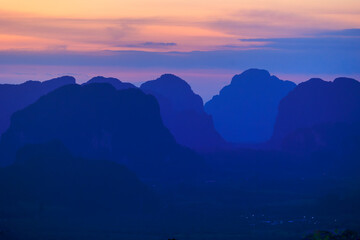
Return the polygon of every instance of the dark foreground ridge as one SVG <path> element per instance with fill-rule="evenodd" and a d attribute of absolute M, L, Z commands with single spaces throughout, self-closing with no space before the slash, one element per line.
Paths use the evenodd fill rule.
<path fill-rule="evenodd" d="M 148 211 L 150 207 L 154 209 L 156 203 L 154 195 L 135 175 L 123 166 L 116 163 L 107 161 L 91 160 L 74 157 L 71 154 L 60 142 L 51 142 L 46 144 L 36 145 L 28 145 L 20 149 L 14 164 L 5 168 L 0 168 L 0 177 L 1 205 L 2 210 L 6 209 L 5 206 L 11 206 L 8 211 L 14 210 L 22 204 L 33 205 L 34 210 L 39 210 L 34 214 L 50 213 L 46 210 L 53 208 L 63 209 L 69 214 L 74 211 L 78 214 L 87 214 L 96 212 L 104 214 L 125 214 Z"/>

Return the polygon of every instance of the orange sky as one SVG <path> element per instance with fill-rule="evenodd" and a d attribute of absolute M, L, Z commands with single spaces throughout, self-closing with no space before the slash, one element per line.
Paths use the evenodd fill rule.
<path fill-rule="evenodd" d="M 271 0 L 194 0 L 190 1 L 182 0 L 66 0 L 59 1 L 39 0 L 0 0 L 0 50 L 27 50 L 60 51 L 66 50 L 77 51 L 120 50 L 173 51 L 216 50 L 228 45 L 247 48 L 257 46 L 253 43 L 240 42 L 238 38 L 300 37 L 308 35 L 315 32 L 339 29 L 356 28 L 360 26 L 360 0 Z"/>

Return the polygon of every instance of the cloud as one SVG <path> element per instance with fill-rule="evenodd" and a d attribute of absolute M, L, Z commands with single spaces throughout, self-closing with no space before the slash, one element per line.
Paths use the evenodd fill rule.
<path fill-rule="evenodd" d="M 67 45 L 49 45 L 48 48 L 49 51 L 61 51 L 59 52 L 63 51 L 66 51 L 67 49 Z"/>
<path fill-rule="evenodd" d="M 321 17 L 317 14 L 311 14 L 308 12 L 293 11 L 289 9 L 285 10 L 259 9 L 242 9 L 240 10 L 234 10 L 233 13 L 226 17 L 213 19 L 209 18 L 207 21 L 202 23 L 203 25 L 226 33 L 248 37 L 250 36 L 257 37 L 295 36 L 307 35 L 311 33 L 323 31 L 331 26 L 337 26 L 343 24 L 341 19 Z"/>
<path fill-rule="evenodd" d="M 327 31 L 321 32 L 317 35 L 322 36 L 328 36 L 351 37 L 360 37 L 360 29 L 355 28 L 353 29 L 347 29 L 332 31 Z"/>
<path fill-rule="evenodd" d="M 236 39 L 240 37 L 250 37 L 254 38 L 261 37 L 292 36 L 298 36 L 328 26 L 329 22 L 298 13 L 269 10 L 256 10 L 252 9 L 237 11 L 235 8 L 234 13 L 222 17 L 192 18 L 159 17 L 135 18 L 66 18 L 23 15 L 0 11 L 0 35 L 18 36 L 24 38 L 24 45 L 31 46 L 26 38 L 39 39 L 42 43 L 37 44 L 40 48 L 45 41 L 52 45 L 66 45 L 68 50 L 93 50 L 121 48 L 142 48 L 163 50 L 167 48 L 185 51 L 194 50 L 208 50 L 213 48 L 215 42 L 219 45 L 235 45 Z M 149 42 L 139 43 L 138 39 L 145 39 Z M 6 44 L 2 44 L 1 49 L 6 48 Z"/>
<path fill-rule="evenodd" d="M 44 40 L 48 40 L 50 45 L 66 45 L 69 49 L 74 46 L 79 46 L 83 45 L 91 47 L 95 50 L 110 48 L 115 46 L 120 42 L 131 42 L 135 39 L 141 37 L 141 29 L 146 26 L 157 25 L 172 24 L 172 21 L 158 18 L 95 18 L 60 18 L 52 17 L 32 16 L 28 15 L 22 16 L 18 14 L 0 11 L 0 35 L 15 36 Z M 167 43 L 159 43 L 152 40 L 147 43 L 143 43 L 143 47 L 165 47 Z M 168 46 L 173 46 L 170 41 Z"/>
<path fill-rule="evenodd" d="M 93 23 L 89 23 L 89 21 L 63 20 L 57 19 L 28 18 L 24 19 L 20 18 L 10 18 L 0 17 L 0 34 L 7 35 L 29 36 L 32 37 L 57 40 L 91 44 L 111 44 L 117 41 L 126 35 L 130 34 L 133 29 L 127 23 L 118 23 L 114 22 L 101 25 Z"/>
<path fill-rule="evenodd" d="M 320 47 L 321 41 L 312 39 L 295 39 L 252 39 L 246 41 L 257 41 L 270 44 L 265 47 L 254 49 L 240 49 L 228 47 L 228 50 L 184 52 L 124 51 L 73 52 L 69 51 L 60 52 L 0 51 L 0 65 L 33 65 L 54 66 L 85 66 L 118 67 L 134 69 L 154 69 L 158 68 L 165 69 L 177 69 L 181 70 L 202 69 L 207 70 L 215 69 L 234 70 L 235 73 L 248 68 L 262 68 L 267 69 L 272 72 L 276 72 L 288 74 L 336 74 L 343 75 L 360 73 L 360 48 L 353 49 L 344 45 L 332 48 L 329 43 L 325 44 L 328 47 Z M 299 43 L 313 46 L 311 47 L 298 47 Z"/>
<path fill-rule="evenodd" d="M 149 49 L 156 48 L 154 49 L 161 48 L 166 48 L 173 47 L 177 46 L 177 43 L 169 42 L 144 42 L 142 43 L 134 44 L 116 45 L 119 47 L 137 48 L 151 48 Z"/>
<path fill-rule="evenodd" d="M 146 46 L 152 47 L 156 46 L 154 47 L 160 47 L 158 46 L 163 47 L 175 46 L 177 45 L 176 43 L 168 42 L 146 42 L 141 45 Z"/>
<path fill-rule="evenodd" d="M 273 72 L 294 73 L 360 73 L 360 29 L 330 30 L 317 30 L 324 22 L 316 22 L 312 17 L 304 20 L 304 16 L 274 11 L 256 10 L 249 10 L 236 13 L 223 18 L 190 19 L 172 18 L 114 18 L 110 19 L 102 18 L 98 19 L 84 18 L 51 18 L 25 15 L 0 14 L 0 35 L 7 35 L 23 37 L 29 44 L 24 46 L 20 40 L 14 50 L 0 51 L 0 65 L 17 65 L 22 64 L 92 66 L 122 66 L 132 68 L 157 68 L 190 69 L 194 68 L 211 69 L 217 68 L 228 69 L 244 69 L 252 67 L 266 68 Z M 20 51 L 19 47 L 30 49 L 34 42 L 43 47 L 41 51 Z M 5 41 L 0 40 L 2 50 L 12 39 Z M 185 44 L 193 44 L 185 50 L 204 50 L 185 52 L 184 48 Z M 201 30 L 212 30 L 200 35 L 196 35 Z M 119 49 L 138 50 L 144 51 L 114 51 Z M 304 35 L 311 28 L 313 35 Z M 179 33 L 177 26 L 184 26 Z M 211 31 L 222 34 L 211 35 Z M 275 37 L 283 35 L 296 37 Z M 28 38 L 32 38 L 30 44 Z"/>
<path fill-rule="evenodd" d="M 316 52 L 320 54 L 326 54 L 326 52 L 333 53 L 340 53 L 339 52 L 344 54 L 349 52 L 352 53 L 360 53 L 360 37 L 350 37 L 350 34 L 349 37 L 339 37 L 335 36 L 327 37 L 321 37 L 287 38 L 265 38 L 243 39 L 238 39 L 243 42 L 258 43 L 263 43 L 262 48 L 267 49 L 282 50 L 302 52 L 307 52 L 311 51 Z"/>

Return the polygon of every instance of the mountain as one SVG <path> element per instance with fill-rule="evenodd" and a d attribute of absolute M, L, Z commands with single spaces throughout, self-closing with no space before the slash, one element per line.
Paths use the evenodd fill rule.
<path fill-rule="evenodd" d="M 320 79 L 311 79 L 308 81 L 300 84 L 281 101 L 273 135 L 270 142 L 278 146 L 285 144 L 289 146 L 292 144 L 284 142 L 284 140 L 294 142 L 304 141 L 301 145 L 305 144 L 305 136 L 308 140 L 317 138 L 316 142 L 320 145 L 320 140 L 327 142 L 325 129 L 329 129 L 329 132 L 351 132 L 351 130 L 343 131 L 339 129 L 347 129 L 360 121 L 360 83 L 354 79 L 346 78 L 338 78 L 331 82 L 327 82 Z"/>
<path fill-rule="evenodd" d="M 87 82 L 82 85 L 85 85 L 95 83 L 108 83 L 115 87 L 118 90 L 122 90 L 132 88 L 136 88 L 133 84 L 129 83 L 123 82 L 116 78 L 112 78 L 110 77 L 108 78 L 100 76 L 98 76 L 91 79 Z"/>
<path fill-rule="evenodd" d="M 201 160 L 197 155 L 187 148 L 179 146 L 169 131 L 162 122 L 158 103 L 154 97 L 146 94 L 138 89 L 130 89 L 118 91 L 109 84 L 90 84 L 85 86 L 75 85 L 69 85 L 58 89 L 40 98 L 37 102 L 14 114 L 9 129 L 4 133 L 0 143 L 0 157 L 2 165 L 7 165 L 13 162 L 16 151 L 24 145 L 59 140 L 68 148 L 73 155 L 89 159 L 103 159 L 122 163 L 127 166 L 143 179 L 167 178 L 168 180 L 175 179 L 183 179 L 194 174 L 199 169 Z"/>
<path fill-rule="evenodd" d="M 300 128 L 292 132 L 285 136 L 281 144 L 281 148 L 290 152 L 305 153 L 309 153 L 321 151 L 325 152 L 333 152 L 334 154 L 347 155 L 347 157 L 360 156 L 360 121 L 352 123 L 338 122 L 326 122 L 305 128 Z"/>
<path fill-rule="evenodd" d="M 17 216 L 26 212 L 31 212 L 32 207 L 36 209 L 35 214 L 45 215 L 57 210 L 60 217 L 65 212 L 73 216 L 77 213 L 92 215 L 96 213 L 116 214 L 139 213 L 153 209 L 158 204 L 154 193 L 136 177 L 136 175 L 123 166 L 113 162 L 84 159 L 72 156 L 70 152 L 59 142 L 51 142 L 46 144 L 27 145 L 19 150 L 14 164 L 0 169 L 0 183 L 1 207 L 3 214 L 13 211 L 11 216 Z"/>
<path fill-rule="evenodd" d="M 9 127 L 11 115 L 15 112 L 33 103 L 37 100 L 42 96 L 62 86 L 70 84 L 75 84 L 75 78 L 68 76 L 61 77 L 42 82 L 36 81 L 28 81 L 24 83 L 18 85 L 12 84 L 0 84 L 0 135 Z"/>
<path fill-rule="evenodd" d="M 230 85 L 226 86 L 220 91 L 219 95 L 214 96 L 210 101 L 205 104 L 205 111 L 213 117 L 216 130 L 222 135 L 224 139 L 230 142 L 241 143 L 258 143 L 267 141 L 272 135 L 280 100 L 284 97 L 296 86 L 293 82 L 280 80 L 275 76 L 271 76 L 268 71 L 256 69 L 250 69 L 239 75 L 235 75 L 232 80 Z"/>
<path fill-rule="evenodd" d="M 161 115 L 165 125 L 175 137 L 176 141 L 180 144 L 196 150 L 207 151 L 225 147 L 226 143 L 216 131 L 214 127 L 212 119 L 204 110 L 202 98 L 193 92 L 190 86 L 187 82 L 176 76 L 171 74 L 164 74 L 158 79 L 146 82 L 141 85 L 140 89 L 146 93 L 150 94 L 156 97 L 160 105 Z"/>

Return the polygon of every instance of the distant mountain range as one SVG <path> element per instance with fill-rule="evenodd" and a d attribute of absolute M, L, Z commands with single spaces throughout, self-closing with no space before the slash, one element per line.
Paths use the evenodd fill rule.
<path fill-rule="evenodd" d="M 312 79 L 297 86 L 293 82 L 280 80 L 265 70 L 250 69 L 240 74 L 234 76 L 230 85 L 223 88 L 220 93 L 204 105 L 200 96 L 193 92 L 189 84 L 177 76 L 170 74 L 165 74 L 155 80 L 144 82 L 139 89 L 143 92 L 154 96 L 160 107 L 161 121 L 174 137 L 176 142 L 182 145 L 198 151 L 215 151 L 233 148 L 228 142 L 237 143 L 264 143 L 269 142 L 268 146 L 279 148 L 286 137 L 287 146 L 299 144 L 299 135 L 302 129 L 307 129 L 323 124 L 342 122 L 352 124 L 359 120 L 359 82 L 355 80 L 346 78 L 339 78 L 332 82 L 326 82 L 320 79 Z M 34 103 L 42 96 L 60 87 L 71 84 L 75 84 L 75 78 L 67 76 L 42 82 L 30 81 L 17 85 L 4 84 L 0 85 L 0 135 L 10 126 L 10 118 L 12 114 Z M 97 76 L 82 85 L 85 87 L 96 84 L 111 84 L 116 90 L 138 89 L 133 84 L 120 81 L 119 79 Z M 294 135 L 298 136 L 295 142 Z"/>
<path fill-rule="evenodd" d="M 278 110 L 278 105 L 281 99 L 287 95 L 290 91 L 296 87 L 295 83 L 288 81 L 283 81 L 274 76 L 271 76 L 268 71 L 256 69 L 250 69 L 239 75 L 235 75 L 232 80 L 230 85 L 223 88 L 218 95 L 214 96 L 210 101 L 205 104 L 205 111 L 213 117 L 216 130 L 222 135 L 225 140 L 236 143 L 258 143 L 268 141 L 272 135 L 275 122 Z"/>

